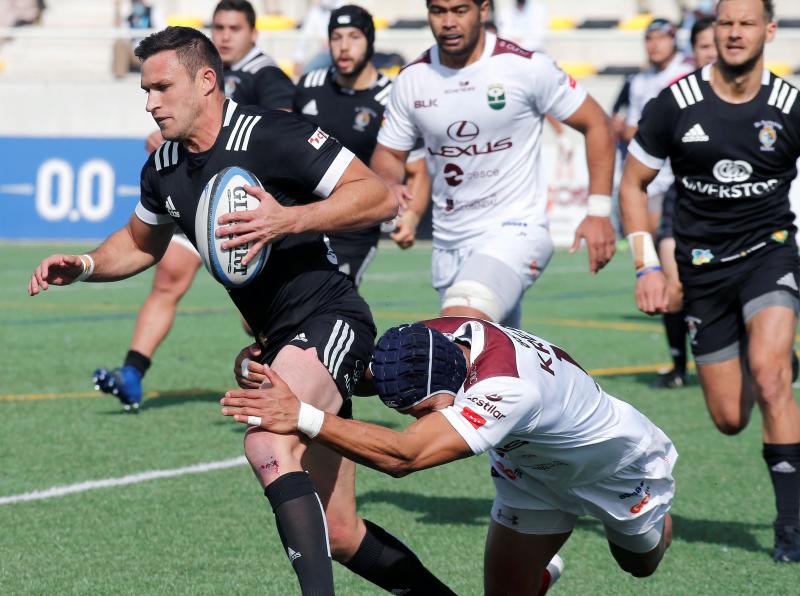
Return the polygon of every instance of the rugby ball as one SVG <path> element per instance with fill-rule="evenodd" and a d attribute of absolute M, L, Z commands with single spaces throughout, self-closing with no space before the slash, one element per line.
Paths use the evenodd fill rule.
<path fill-rule="evenodd" d="M 198 251 L 205 266 L 215 279 L 228 288 L 240 288 L 248 285 L 257 277 L 264 267 L 269 257 L 271 246 L 267 245 L 247 264 L 243 266 L 242 262 L 250 247 L 250 243 L 228 250 L 222 249 L 221 244 L 233 236 L 216 237 L 216 231 L 220 226 L 217 221 L 222 215 L 256 209 L 260 201 L 255 197 L 246 193 L 244 189 L 245 185 L 263 187 L 254 174 L 240 167 L 228 167 L 215 174 L 206 185 L 201 195 L 196 213 L 195 232 Z"/>

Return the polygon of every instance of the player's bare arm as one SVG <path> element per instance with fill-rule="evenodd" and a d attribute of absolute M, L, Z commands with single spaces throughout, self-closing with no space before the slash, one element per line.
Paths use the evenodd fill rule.
<path fill-rule="evenodd" d="M 60 254 L 52 255 L 43 260 L 33 273 L 28 288 L 29 295 L 34 296 L 43 290 L 47 290 L 50 284 L 61 286 L 79 281 L 107 282 L 123 279 L 134 275 L 154 265 L 165 252 L 173 233 L 174 225 L 155 226 L 143 222 L 134 214 L 126 225 L 107 238 L 100 246 L 86 255 L 68 255 Z"/>
<path fill-rule="evenodd" d="M 637 277 L 636 288 L 636 297 L 637 307 L 646 314 L 654 314 L 667 312 L 668 302 L 666 279 L 654 250 L 652 237 L 649 232 L 649 224 L 647 206 L 647 187 L 657 175 L 658 171 L 645 165 L 633 156 L 629 154 L 625 162 L 623 174 L 620 184 L 620 208 L 624 230 L 629 239 Z"/>
<path fill-rule="evenodd" d="M 406 162 L 409 152 L 395 149 L 386 146 L 378 143 L 375 148 L 370 163 L 370 168 L 390 186 L 399 204 L 408 207 L 413 199 L 413 195 L 409 189 L 404 183 Z"/>
<path fill-rule="evenodd" d="M 352 460 L 396 477 L 402 477 L 412 472 L 433 467 L 470 456 L 472 452 L 464 440 L 453 428 L 443 415 L 434 412 L 417 420 L 401 433 L 381 426 L 343 418 L 327 413 L 319 413 L 324 417 L 314 439 Z M 265 368 L 264 372 L 271 387 L 254 390 L 241 389 L 228 391 L 221 401 L 223 415 L 233 417 L 236 422 L 258 426 L 279 434 L 293 434 L 303 428 L 301 403 L 288 386 L 273 370 Z"/>
<path fill-rule="evenodd" d="M 397 220 L 395 230 L 390 237 L 401 249 L 410 248 L 414 244 L 416 237 L 416 229 L 422 217 L 430 204 L 431 194 L 431 182 L 425 159 L 419 159 L 406 163 L 407 188 L 412 198 L 405 209 L 401 209 L 400 215 Z"/>
<path fill-rule="evenodd" d="M 398 204 L 386 184 L 359 160 L 354 158 L 343 173 L 330 196 L 325 200 L 304 205 L 288 207 L 280 205 L 271 194 L 261 188 L 245 186 L 245 190 L 260 201 L 259 207 L 254 210 L 223 215 L 219 219 L 220 224 L 229 226 L 217 230 L 217 237 L 235 236 L 222 245 L 225 250 L 252 242 L 248 255 L 242 260 L 245 265 L 266 245 L 290 234 L 306 232 L 343 232 L 362 229 L 393 218 L 397 214 Z"/>
<path fill-rule="evenodd" d="M 589 254 L 589 267 L 591 273 L 596 273 L 610 261 L 616 251 L 616 236 L 610 217 L 615 152 L 613 131 L 608 117 L 598 103 L 591 97 L 587 97 L 581 106 L 564 122 L 572 128 L 582 133 L 585 138 L 587 162 L 589 171 L 589 191 L 590 195 L 588 215 L 577 228 L 573 245 L 570 251 L 574 252 L 580 245 L 581 239 L 585 240 Z"/>

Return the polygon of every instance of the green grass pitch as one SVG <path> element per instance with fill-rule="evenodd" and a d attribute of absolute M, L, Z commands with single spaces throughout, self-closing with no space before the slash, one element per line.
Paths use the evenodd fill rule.
<path fill-rule="evenodd" d="M 149 290 L 150 273 L 111 285 L 87 284 L 55 289 L 33 299 L 26 296 L 27 279 L 41 258 L 56 251 L 81 252 L 90 246 L 0 245 L 0 500 L 32 491 L 240 457 L 243 428 L 220 415 L 217 399 L 232 383 L 233 356 L 248 340 L 223 289 L 202 271 L 181 305 L 172 333 L 160 349 L 145 380 L 145 408 L 139 416 L 123 416 L 115 399 L 92 392 L 90 376 L 96 366 L 118 366 L 125 354 L 138 308 Z M 657 393 L 648 388 L 656 367 L 668 358 L 660 323 L 637 313 L 633 299 L 633 278 L 629 256 L 621 253 L 598 277 L 587 274 L 586 254 L 559 253 L 526 298 L 523 327 L 564 347 L 612 394 L 635 405 L 671 436 L 679 451 L 673 545 L 654 577 L 638 581 L 618 570 L 609 553 L 599 523 L 583 519 L 562 552 L 567 569 L 552 594 L 797 594 L 800 566 L 775 564 L 770 557 L 774 503 L 769 478 L 761 457 L 760 417 L 756 412 L 748 430 L 736 437 L 724 437 L 712 427 L 696 379 L 685 389 Z M 294 576 L 279 543 L 269 507 L 246 465 L 226 469 L 104 488 L 34 501 L 0 504 L 0 591 L 4 594 L 297 594 Z M 482 552 L 493 490 L 485 457 L 477 457 L 397 480 L 362 467 L 357 474 L 359 512 L 400 536 L 459 594 L 482 594 Z M 437 298 L 429 283 L 429 245 L 403 252 L 386 244 L 368 272 L 362 289 L 380 328 L 437 314 Z M 356 398 L 355 417 L 399 428 L 408 422 L 371 399 Z M 376 594 L 378 590 L 338 566 L 334 567 L 339 594 Z"/>

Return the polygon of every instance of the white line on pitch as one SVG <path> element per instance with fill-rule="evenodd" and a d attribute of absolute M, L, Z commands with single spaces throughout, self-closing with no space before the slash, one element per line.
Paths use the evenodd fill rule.
<path fill-rule="evenodd" d="M 198 464 L 180 468 L 164 470 L 155 470 L 114 478 L 88 481 L 67 485 L 52 487 L 48 489 L 36 491 L 15 495 L 0 497 L 0 505 L 4 505 L 30 501 L 42 500 L 92 490 L 134 484 L 159 479 L 176 477 L 190 474 L 194 474 L 227 469 L 247 464 L 246 457 L 241 456 L 235 458 Z"/>

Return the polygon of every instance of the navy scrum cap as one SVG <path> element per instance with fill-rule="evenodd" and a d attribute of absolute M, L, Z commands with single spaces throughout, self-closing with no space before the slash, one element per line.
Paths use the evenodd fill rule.
<path fill-rule="evenodd" d="M 374 52 L 375 29 L 372 15 L 362 7 L 350 4 L 351 5 L 345 5 L 332 11 L 328 27 L 328 36 L 330 37 L 334 29 L 341 27 L 353 27 L 359 29 L 365 36 L 367 40 L 367 61 L 371 58 Z"/>
<path fill-rule="evenodd" d="M 660 32 L 665 33 L 673 37 L 675 37 L 677 33 L 677 27 L 670 21 L 663 18 L 655 18 L 647 27 L 645 31 L 645 35 L 655 32 Z"/>
<path fill-rule="evenodd" d="M 398 410 L 405 410 L 438 393 L 447 393 L 456 395 L 466 379 L 467 371 L 466 359 L 461 349 L 438 331 L 430 329 L 419 322 L 411 325 L 389 328 L 378 341 L 371 366 L 378 395 L 385 405 Z"/>

